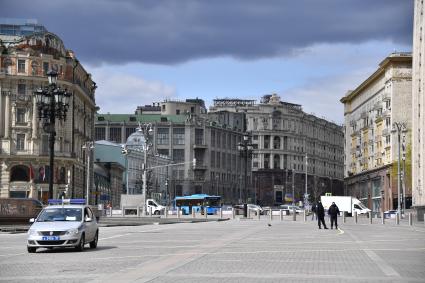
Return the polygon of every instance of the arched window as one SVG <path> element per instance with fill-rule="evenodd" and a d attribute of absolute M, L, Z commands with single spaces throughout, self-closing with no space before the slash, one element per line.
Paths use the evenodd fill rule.
<path fill-rule="evenodd" d="M 10 182 L 21 181 L 29 182 L 29 169 L 27 166 L 21 165 L 16 165 L 18 166 L 14 166 L 11 170 L 10 178 Z"/>

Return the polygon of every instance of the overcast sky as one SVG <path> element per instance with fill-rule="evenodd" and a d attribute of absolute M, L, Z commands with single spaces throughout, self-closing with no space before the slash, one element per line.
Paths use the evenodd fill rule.
<path fill-rule="evenodd" d="M 225 0 L 207 1 L 177 0 L 173 1 L 113 0 L 92 1 L 88 0 L 64 0 L 48 1 L 42 0 L 14 1 L 2 0 L 1 4 L 0 17 L 34 19 L 62 38 L 67 49 L 74 50 L 77 56 L 99 86 L 96 93 L 96 101 L 102 113 L 132 113 L 137 106 L 161 101 L 166 98 L 184 99 L 202 97 L 210 106 L 214 98 L 236 98 L 259 99 L 263 94 L 278 93 L 284 101 L 301 104 L 306 112 L 311 112 L 341 124 L 343 120 L 343 108 L 339 100 L 348 90 L 353 89 L 370 75 L 384 58 L 394 51 L 411 51 L 412 39 L 413 0 L 281 0 L 275 1 Z"/>

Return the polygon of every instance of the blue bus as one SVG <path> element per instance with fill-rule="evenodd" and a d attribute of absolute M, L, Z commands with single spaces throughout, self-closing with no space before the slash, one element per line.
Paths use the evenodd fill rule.
<path fill-rule="evenodd" d="M 174 207 L 181 209 L 183 215 L 187 215 L 191 214 L 193 210 L 197 213 L 201 212 L 203 215 L 206 208 L 207 214 L 215 214 L 221 207 L 221 196 L 212 196 L 205 194 L 196 194 L 188 196 L 183 196 L 175 197 L 174 202 Z"/>

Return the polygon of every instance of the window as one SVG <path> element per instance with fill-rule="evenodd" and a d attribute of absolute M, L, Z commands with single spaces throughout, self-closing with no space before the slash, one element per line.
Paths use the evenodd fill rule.
<path fill-rule="evenodd" d="M 105 140 L 106 138 L 106 132 L 105 128 L 101 127 L 96 127 L 95 130 L 95 140 Z"/>
<path fill-rule="evenodd" d="M 176 145 L 184 145 L 185 139 L 185 129 L 183 128 L 173 128 L 173 144 Z"/>
<path fill-rule="evenodd" d="M 25 73 L 25 60 L 23 60 L 19 59 L 18 62 L 18 73 Z"/>
<path fill-rule="evenodd" d="M 216 139 L 215 131 L 213 129 L 211 132 L 211 146 L 215 147 L 216 142 L 215 138 Z"/>
<path fill-rule="evenodd" d="M 47 62 L 43 62 L 43 71 L 44 75 L 48 75 L 47 74 L 49 70 L 49 63 Z"/>
<path fill-rule="evenodd" d="M 180 115 L 180 110 L 178 109 L 176 109 L 176 115 Z"/>
<path fill-rule="evenodd" d="M 26 93 L 26 85 L 24 84 L 18 84 L 18 95 L 25 95 Z"/>
<path fill-rule="evenodd" d="M 157 144 L 160 145 L 168 145 L 169 143 L 169 128 L 158 128 L 157 136 L 158 140 Z"/>
<path fill-rule="evenodd" d="M 25 123 L 25 117 L 26 109 L 24 108 L 17 108 L 16 113 L 16 122 L 17 124 L 21 124 Z"/>
<path fill-rule="evenodd" d="M 117 143 L 121 143 L 122 138 L 121 137 L 121 128 L 115 127 L 111 127 L 109 131 L 109 140 Z"/>
<path fill-rule="evenodd" d="M 185 158 L 185 153 L 184 149 L 173 149 L 173 160 L 176 162 L 184 162 Z"/>
<path fill-rule="evenodd" d="M 388 117 L 386 119 L 386 127 L 390 127 L 391 125 L 391 119 L 392 118 Z"/>
<path fill-rule="evenodd" d="M 165 156 L 169 156 L 169 149 L 158 149 L 157 151 L 159 155 Z"/>
<path fill-rule="evenodd" d="M 19 150 L 24 150 L 25 148 L 25 134 L 17 134 L 16 145 L 16 149 Z"/>

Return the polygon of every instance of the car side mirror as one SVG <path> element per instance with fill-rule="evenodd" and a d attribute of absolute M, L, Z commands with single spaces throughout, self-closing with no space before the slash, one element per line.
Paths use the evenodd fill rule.
<path fill-rule="evenodd" d="M 30 218 L 29 221 L 29 223 L 34 223 L 35 222 L 35 218 Z"/>
<path fill-rule="evenodd" d="M 86 217 L 85 220 L 85 222 L 91 222 L 92 220 L 92 218 L 88 217 Z"/>

